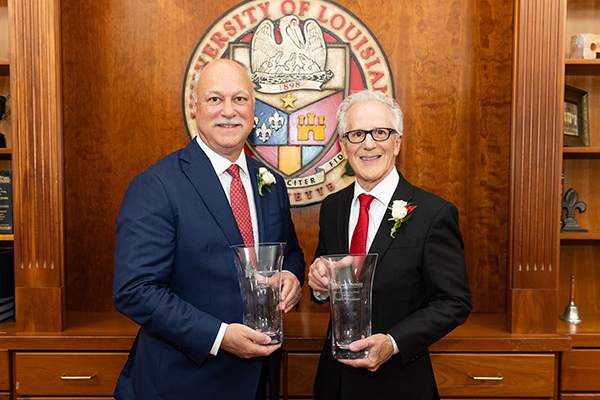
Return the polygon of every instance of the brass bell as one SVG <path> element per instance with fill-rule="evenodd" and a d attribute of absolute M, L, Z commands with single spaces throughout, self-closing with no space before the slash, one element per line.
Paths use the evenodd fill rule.
<path fill-rule="evenodd" d="M 559 316 L 560 319 L 568 322 L 576 324 L 582 322 L 582 320 L 579 315 L 578 309 L 574 301 L 575 275 L 571 275 L 570 294 L 570 302 L 565 308 L 565 310 L 562 315 Z"/>

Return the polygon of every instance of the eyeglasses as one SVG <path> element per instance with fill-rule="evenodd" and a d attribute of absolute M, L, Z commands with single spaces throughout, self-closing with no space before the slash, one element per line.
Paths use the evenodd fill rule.
<path fill-rule="evenodd" d="M 363 143 L 369 133 L 374 141 L 386 141 L 394 131 L 393 129 L 389 128 L 375 128 L 370 130 L 355 130 L 347 132 L 342 136 L 347 138 L 350 143 L 356 144 Z"/>

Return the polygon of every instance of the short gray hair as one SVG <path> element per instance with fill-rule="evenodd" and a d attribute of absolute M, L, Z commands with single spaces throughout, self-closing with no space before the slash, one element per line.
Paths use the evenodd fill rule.
<path fill-rule="evenodd" d="M 403 135 L 403 114 L 400 107 L 396 101 L 379 91 L 363 90 L 350 95 L 342 102 L 338 108 L 337 115 L 338 126 L 337 129 L 340 139 L 345 132 L 346 134 L 347 120 L 347 113 L 351 107 L 363 101 L 377 101 L 385 105 L 391 112 L 393 116 L 392 127 L 398 135 Z"/>
<path fill-rule="evenodd" d="M 210 63 L 221 59 L 212 60 L 200 67 L 196 73 L 194 79 L 194 86 L 192 92 L 193 100 L 197 103 L 197 88 L 200 77 L 202 73 Z M 250 69 L 247 65 L 240 61 L 233 59 L 229 61 L 234 62 L 239 65 L 245 70 L 249 77 L 252 83 L 252 73 Z M 253 92 L 249 94 L 254 95 Z"/>

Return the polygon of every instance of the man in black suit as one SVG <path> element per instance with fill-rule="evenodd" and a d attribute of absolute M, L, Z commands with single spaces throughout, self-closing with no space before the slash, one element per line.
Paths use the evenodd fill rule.
<path fill-rule="evenodd" d="M 362 359 L 338 360 L 333 358 L 331 348 L 331 323 L 320 359 L 314 387 L 316 398 L 322 400 L 346 400 L 439 399 L 428 350 L 429 346 L 466 321 L 471 309 L 470 294 L 456 207 L 442 198 L 411 185 L 395 167 L 402 140 L 402 113 L 397 103 L 380 92 L 362 91 L 345 98 L 338 111 L 338 127 L 343 155 L 356 173 L 356 182 L 347 188 L 326 198 L 321 205 L 319 243 L 308 277 L 316 302 L 328 301 L 327 286 L 329 282 L 325 265 L 319 258 L 323 255 L 352 253 L 362 239 L 362 252 L 377 253 L 378 259 L 373 278 L 372 299 L 372 336 L 353 342 L 349 348 L 354 352 L 368 347 L 368 356 Z M 357 225 L 369 226 L 365 238 L 361 239 L 355 229 Z M 369 201 L 362 204 L 365 193 Z"/>

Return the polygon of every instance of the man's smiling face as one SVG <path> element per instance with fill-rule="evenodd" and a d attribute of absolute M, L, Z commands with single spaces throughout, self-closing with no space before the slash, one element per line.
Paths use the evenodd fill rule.
<path fill-rule="evenodd" d="M 390 173 L 395 167 L 396 157 L 400 151 L 402 137 L 394 133 L 386 141 L 374 141 L 371 135 L 366 135 L 364 142 L 356 144 L 350 143 L 346 137 L 341 140 L 342 153 L 355 172 L 357 181 L 364 190 L 370 191 Z M 356 104 L 349 109 L 347 115 L 347 131 L 358 130 L 370 130 L 374 128 L 390 128 L 394 127 L 392 112 L 381 102 L 374 100 L 365 100 Z"/>
<path fill-rule="evenodd" d="M 253 90 L 249 75 L 241 66 L 229 60 L 218 60 L 209 63 L 199 78 L 197 86 L 197 101 L 195 105 L 196 119 L 198 133 L 205 144 L 218 154 L 233 162 L 237 159 L 254 124 L 254 103 Z"/>

